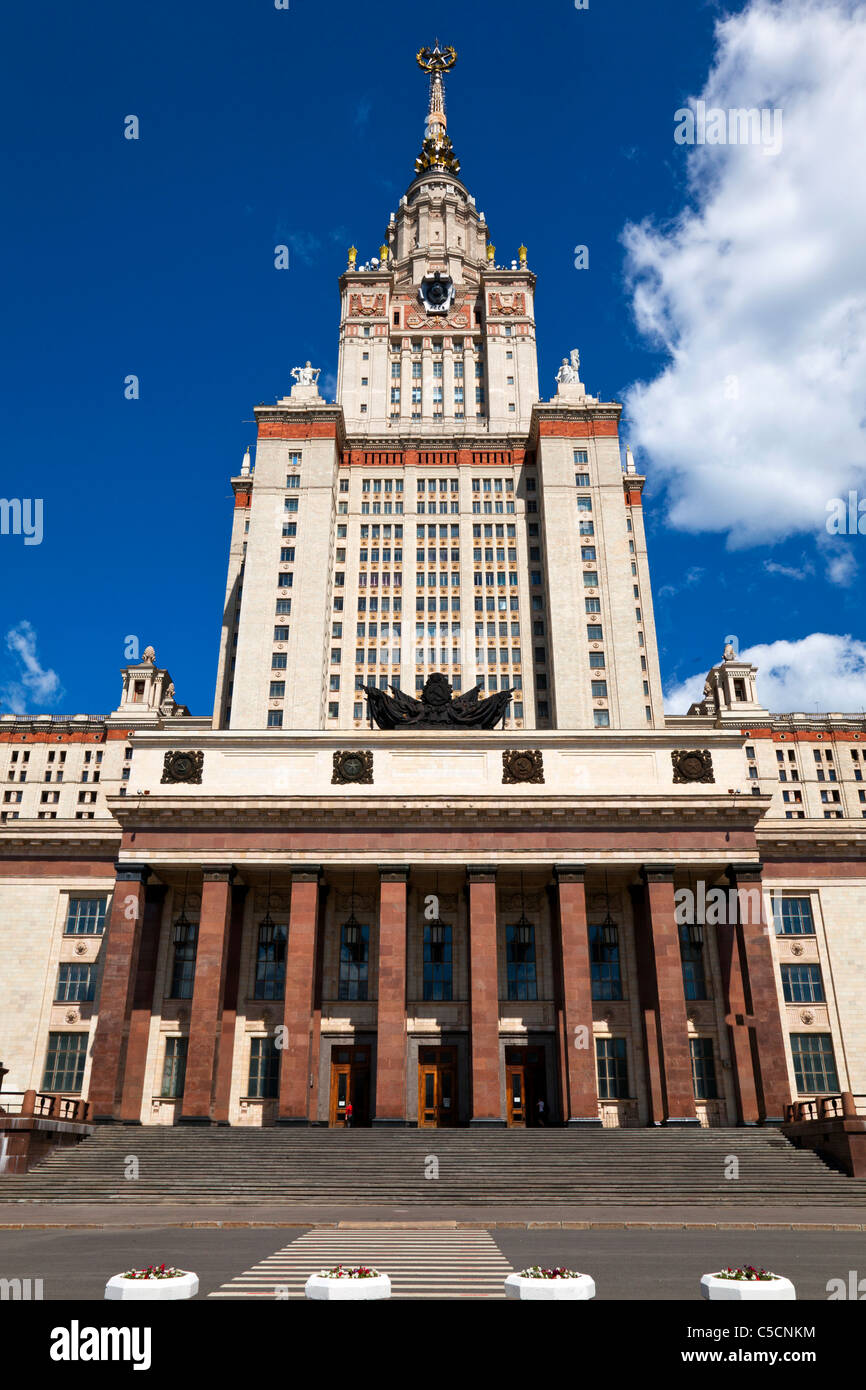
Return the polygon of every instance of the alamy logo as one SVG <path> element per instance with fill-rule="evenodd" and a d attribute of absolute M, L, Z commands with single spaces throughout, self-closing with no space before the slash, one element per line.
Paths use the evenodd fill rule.
<path fill-rule="evenodd" d="M 732 108 L 728 110 L 716 107 L 708 108 L 705 101 L 697 100 L 694 108 L 680 108 L 675 113 L 674 143 L 693 145 L 761 145 L 765 154 L 774 155 L 780 153 L 782 146 L 782 110 L 778 108 Z"/>
<path fill-rule="evenodd" d="M 39 1301 L 44 1299 L 43 1279 L 18 1278 L 10 1279 L 0 1278 L 0 1301 Z"/>
<path fill-rule="evenodd" d="M 55 1327 L 51 1332 L 50 1356 L 52 1360 L 66 1362 L 83 1361 L 132 1362 L 134 1371 L 147 1370 L 151 1367 L 151 1353 L 152 1331 L 149 1327 L 108 1327 L 80 1326 L 78 1320 L 73 1319 L 68 1327 Z"/>
<path fill-rule="evenodd" d="M 24 535 L 24 545 L 40 545 L 43 538 L 43 499 L 10 499 L 0 498 L 0 535 Z"/>

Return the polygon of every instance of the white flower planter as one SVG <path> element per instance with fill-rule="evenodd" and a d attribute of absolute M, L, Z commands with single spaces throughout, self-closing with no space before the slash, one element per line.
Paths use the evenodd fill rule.
<path fill-rule="evenodd" d="M 588 1300 L 595 1297 L 596 1289 L 594 1281 L 590 1276 L 583 1274 L 571 1279 L 562 1278 L 548 1279 L 529 1278 L 513 1272 L 504 1281 L 506 1299 L 533 1300 Z"/>
<path fill-rule="evenodd" d="M 391 1295 L 391 1286 L 389 1276 L 382 1274 L 368 1278 L 329 1278 L 315 1273 L 307 1279 L 305 1286 L 305 1295 L 307 1299 L 323 1301 L 342 1301 L 353 1300 L 366 1301 L 388 1299 Z"/>
<path fill-rule="evenodd" d="M 106 1300 L 139 1301 L 173 1301 L 194 1298 L 199 1290 L 199 1278 L 194 1272 L 186 1272 L 179 1276 L 166 1279 L 130 1279 L 120 1275 L 111 1276 L 106 1285 L 104 1296 Z"/>
<path fill-rule="evenodd" d="M 700 1281 L 702 1298 L 712 1301 L 796 1301 L 796 1290 L 792 1282 L 786 1278 L 779 1276 L 772 1280 L 737 1280 L 720 1278 L 715 1274 L 705 1274 Z"/>

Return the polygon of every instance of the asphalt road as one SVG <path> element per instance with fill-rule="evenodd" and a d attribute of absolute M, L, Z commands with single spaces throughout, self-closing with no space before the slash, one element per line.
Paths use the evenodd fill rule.
<path fill-rule="evenodd" d="M 768 1267 L 793 1279 L 800 1299 L 826 1301 L 828 1279 L 849 1279 L 850 1270 L 866 1281 L 866 1233 L 821 1231 L 628 1231 L 494 1230 L 491 1237 L 515 1269 L 533 1263 L 562 1264 L 594 1275 L 598 1300 L 700 1300 L 698 1286 L 701 1274 L 728 1264 L 751 1263 Z M 200 1298 L 289 1243 L 303 1232 L 273 1229 L 199 1230 L 154 1227 L 148 1230 L 110 1230 L 0 1231 L 0 1279 L 42 1279 L 44 1300 L 102 1300 L 106 1278 L 126 1268 L 164 1261 L 197 1271 L 201 1282 Z"/>

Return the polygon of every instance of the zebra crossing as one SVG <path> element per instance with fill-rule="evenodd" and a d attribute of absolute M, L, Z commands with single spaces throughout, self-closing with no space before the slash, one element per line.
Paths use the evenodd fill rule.
<path fill-rule="evenodd" d="M 303 1235 L 211 1293 L 210 1298 L 251 1299 L 303 1299 L 306 1279 L 312 1274 L 340 1263 L 348 1265 L 368 1264 L 389 1275 L 394 1299 L 504 1298 L 504 1279 L 513 1269 L 486 1230 L 391 1230 L 372 1228 L 368 1230 L 314 1230 Z"/>

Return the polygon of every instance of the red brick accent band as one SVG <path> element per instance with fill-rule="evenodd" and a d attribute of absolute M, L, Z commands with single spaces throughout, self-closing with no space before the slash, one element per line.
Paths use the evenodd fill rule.
<path fill-rule="evenodd" d="M 204 868 L 202 896 L 196 955 L 193 994 L 190 1016 L 185 1085 L 181 1116 L 181 1120 L 211 1121 L 214 1075 L 226 965 L 233 870 Z"/>
<path fill-rule="evenodd" d="M 313 1009 L 317 934 L 319 910 L 319 871 L 293 873 L 292 884 L 289 933 L 287 950 L 283 1024 L 284 1032 L 281 1060 L 278 1117 L 283 1121 L 306 1122 L 309 1118 L 309 1082 L 311 1066 L 311 1020 Z"/>
<path fill-rule="evenodd" d="M 499 1042 L 498 966 L 495 870 L 469 869 L 470 983 L 471 1059 L 472 1081 L 472 1120 L 502 1120 Z"/>
<path fill-rule="evenodd" d="M 118 866 L 107 935 L 104 944 L 104 959 L 97 1026 L 95 1034 L 88 1096 L 93 1119 L 114 1119 L 122 1064 L 124 1035 L 132 1003 L 133 983 L 137 968 L 145 906 L 146 884 L 150 871 L 146 866 Z"/>
<path fill-rule="evenodd" d="M 258 425 L 258 439 L 278 439 L 282 440 L 336 438 L 337 428 L 336 421 L 260 421 Z"/>
<path fill-rule="evenodd" d="M 397 1122 L 406 1120 L 406 960 L 408 868 L 381 871 L 379 931 L 377 1032 L 376 1121 Z"/>
<path fill-rule="evenodd" d="M 559 937 L 562 989 L 563 1029 L 566 1093 L 563 1099 L 563 1117 L 568 1120 L 577 1119 L 598 1121 L 597 1082 L 593 1022 L 592 990 L 585 892 L 583 873 L 557 866 Z"/>
<path fill-rule="evenodd" d="M 541 419 L 538 425 L 539 437 L 571 438 L 576 437 L 616 437 L 618 433 L 618 421 L 608 419 L 596 419 L 591 417 L 583 419 L 575 419 L 566 421 Z"/>

